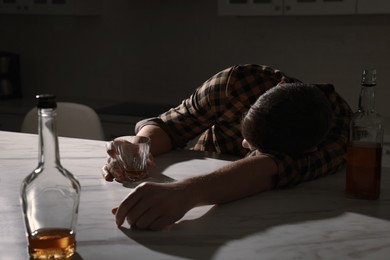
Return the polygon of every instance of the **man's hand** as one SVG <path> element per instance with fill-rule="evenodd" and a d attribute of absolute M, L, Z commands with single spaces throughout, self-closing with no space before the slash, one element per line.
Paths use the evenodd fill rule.
<path fill-rule="evenodd" d="M 115 216 L 117 225 L 121 226 L 126 219 L 130 226 L 134 228 L 156 230 L 160 230 L 174 223 L 183 217 L 186 212 L 192 208 L 190 201 L 190 196 L 184 185 L 179 182 L 160 184 L 162 183 L 157 183 L 145 182 L 136 187 L 120 204 L 118 208 L 114 208 L 112 211 Z"/>
<path fill-rule="evenodd" d="M 103 166 L 102 171 L 103 176 L 106 181 L 113 181 L 114 179 L 120 182 L 125 181 L 125 170 L 122 164 L 119 159 L 119 151 L 123 151 L 121 156 L 126 156 L 126 149 L 130 149 L 129 148 L 129 142 L 119 138 L 107 143 L 106 147 L 108 156 L 107 163 Z M 152 154 L 150 154 L 147 162 L 148 166 L 153 166 L 154 162 Z M 123 150 L 122 147 L 127 147 Z"/>

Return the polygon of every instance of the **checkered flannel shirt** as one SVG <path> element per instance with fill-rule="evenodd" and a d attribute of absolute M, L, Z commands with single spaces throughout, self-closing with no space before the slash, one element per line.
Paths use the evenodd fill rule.
<path fill-rule="evenodd" d="M 139 122 L 136 127 L 136 132 L 144 126 L 149 124 L 158 125 L 167 132 L 176 148 L 184 148 L 190 140 L 200 137 L 192 149 L 206 151 L 213 151 L 243 156 L 248 155 L 248 150 L 241 146 L 243 138 L 240 129 L 240 122 L 244 114 L 257 99 L 262 94 L 282 81 L 289 83 L 294 82 L 299 82 L 299 80 L 289 77 L 280 71 L 267 66 L 255 65 L 238 65 L 219 72 L 205 82 L 187 99 L 178 106 L 154 118 L 147 119 Z M 293 185 L 335 172 L 344 162 L 344 158 L 348 137 L 351 112 L 350 107 L 335 91 L 332 85 L 322 84 L 318 86 L 330 100 L 334 114 L 331 129 L 324 141 L 319 144 L 316 151 L 296 156 L 292 156 L 282 153 L 262 151 L 262 153 L 272 157 L 278 166 L 278 172 L 273 177 L 275 188 Z"/>

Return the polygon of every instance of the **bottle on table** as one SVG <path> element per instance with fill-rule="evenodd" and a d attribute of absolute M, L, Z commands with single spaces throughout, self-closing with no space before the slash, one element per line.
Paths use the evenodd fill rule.
<path fill-rule="evenodd" d="M 376 70 L 364 70 L 362 76 L 361 90 L 359 100 L 359 107 L 357 112 L 353 115 L 350 126 L 350 138 L 347 150 L 346 192 L 346 196 L 350 198 L 363 199 L 378 199 L 380 194 L 382 150 L 383 140 L 383 121 L 379 115 L 375 112 L 375 97 L 376 75 Z"/>
<path fill-rule="evenodd" d="M 71 257 L 75 252 L 76 243 L 75 236 L 75 229 L 77 221 L 81 187 L 78 181 L 71 173 L 61 166 L 60 161 L 58 140 L 56 124 L 57 107 L 54 95 L 37 95 L 39 149 L 38 152 L 38 165 L 36 169 L 23 180 L 21 187 L 21 201 L 28 243 L 28 249 L 31 259 L 66 259 Z"/>

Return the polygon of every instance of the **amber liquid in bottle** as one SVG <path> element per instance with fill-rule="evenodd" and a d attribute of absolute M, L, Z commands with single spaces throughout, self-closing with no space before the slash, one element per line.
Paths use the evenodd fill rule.
<path fill-rule="evenodd" d="M 71 230 L 67 229 L 41 229 L 32 234 L 28 236 L 29 248 L 29 253 L 32 258 L 37 259 L 47 259 L 46 256 L 51 256 L 51 259 L 62 259 L 71 257 L 75 252 L 75 247 L 76 243 L 75 238 L 75 234 Z"/>
<path fill-rule="evenodd" d="M 382 147 L 380 144 L 370 143 L 354 144 L 352 143 L 348 145 L 347 154 L 346 191 L 348 197 L 362 199 L 378 199 L 380 192 L 380 181 L 381 169 Z"/>

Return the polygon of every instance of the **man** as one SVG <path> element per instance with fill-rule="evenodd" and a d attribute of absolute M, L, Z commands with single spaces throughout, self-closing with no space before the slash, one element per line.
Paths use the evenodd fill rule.
<path fill-rule="evenodd" d="M 120 203 L 119 207 L 113 210 L 119 227 L 126 219 L 132 227 L 156 230 L 162 229 L 178 220 L 191 208 L 202 205 L 223 203 L 255 194 L 264 191 L 293 185 L 325 175 L 333 173 L 343 164 L 348 138 L 351 111 L 348 105 L 335 91 L 333 86 L 328 84 L 309 85 L 303 84 L 279 71 L 270 67 L 257 65 L 243 65 L 229 68 L 215 75 L 208 80 L 180 105 L 157 117 L 139 122 L 136 127 L 137 135 L 150 137 L 152 141 L 151 152 L 154 156 L 176 149 L 185 147 L 189 141 L 199 136 L 194 148 L 195 150 L 212 151 L 240 155 L 245 157 L 213 172 L 184 180 L 164 184 L 147 182 L 141 184 Z M 122 174 L 112 159 L 103 168 L 106 180 L 121 179 Z"/>

